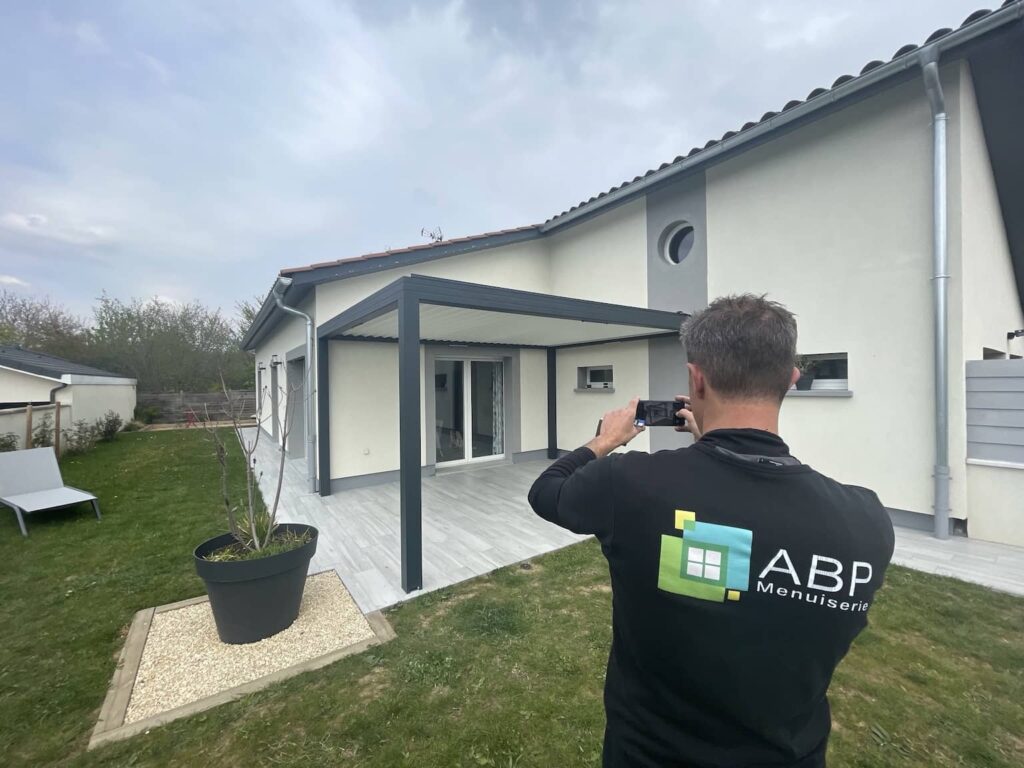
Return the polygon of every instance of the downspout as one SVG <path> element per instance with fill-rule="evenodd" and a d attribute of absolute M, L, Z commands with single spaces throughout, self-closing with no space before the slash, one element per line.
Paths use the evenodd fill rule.
<path fill-rule="evenodd" d="M 935 446 L 934 469 L 934 536 L 943 540 L 949 538 L 950 496 L 950 474 L 948 454 L 949 437 L 948 291 L 949 277 L 947 246 L 947 146 L 946 134 L 947 118 L 938 65 L 938 50 L 932 45 L 919 52 L 924 84 L 932 115 L 933 144 L 933 264 L 932 285 L 933 289 Z"/>
<path fill-rule="evenodd" d="M 312 365 L 314 345 L 314 324 L 311 316 L 293 307 L 285 305 L 280 294 L 292 284 L 292 279 L 287 277 L 279 277 L 273 286 L 272 294 L 277 305 L 281 310 L 304 319 L 306 324 L 306 340 L 304 386 L 304 414 L 305 424 L 307 473 L 310 492 L 317 492 L 315 448 L 316 440 L 313 411 L 314 385 L 312 379 Z M 286 450 L 287 446 L 282 446 L 282 450 Z"/>

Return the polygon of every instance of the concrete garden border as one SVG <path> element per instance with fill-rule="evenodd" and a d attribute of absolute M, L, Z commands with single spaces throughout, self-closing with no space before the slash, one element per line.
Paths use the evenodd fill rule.
<path fill-rule="evenodd" d="M 89 750 L 108 743 L 125 739 L 151 729 L 237 699 L 304 672 L 315 670 L 348 656 L 363 652 L 370 647 L 387 642 L 397 636 L 381 611 L 375 611 L 364 616 L 374 634 L 370 638 L 315 658 L 307 660 L 256 679 L 153 716 L 127 724 L 124 722 L 154 615 L 209 601 L 206 595 L 139 611 L 135 614 L 119 658 L 96 724 L 88 744 Z"/>

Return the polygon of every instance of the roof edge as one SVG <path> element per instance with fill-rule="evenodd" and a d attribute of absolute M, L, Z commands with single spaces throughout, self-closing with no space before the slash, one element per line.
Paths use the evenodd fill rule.
<path fill-rule="evenodd" d="M 549 219 L 539 227 L 545 233 L 561 228 L 604 209 L 624 202 L 656 185 L 705 165 L 789 124 L 797 122 L 905 71 L 919 66 L 922 52 L 934 53 L 935 57 L 1024 17 L 1024 2 L 1011 0 L 1000 8 L 961 26 L 938 37 L 935 32 L 924 45 L 910 47 L 886 63 L 873 62 L 876 66 L 867 65 L 859 75 L 837 80 L 833 87 L 794 105 L 792 101 L 778 113 L 769 112 L 757 123 L 749 124 L 737 132 L 728 131 L 721 140 L 709 142 L 704 148 L 693 151 L 687 156 L 620 185 Z"/>

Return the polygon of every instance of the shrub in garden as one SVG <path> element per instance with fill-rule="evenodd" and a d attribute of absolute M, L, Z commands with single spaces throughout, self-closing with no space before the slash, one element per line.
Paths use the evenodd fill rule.
<path fill-rule="evenodd" d="M 12 432 L 9 432 L 0 434 L 0 452 L 9 452 L 18 450 L 19 446 L 18 436 Z"/>
<path fill-rule="evenodd" d="M 62 446 L 62 453 L 67 455 L 84 453 L 96 446 L 99 435 L 97 427 L 81 419 L 73 422 L 72 429 L 63 431 Z"/>
<path fill-rule="evenodd" d="M 33 447 L 52 447 L 54 444 L 54 422 L 51 415 L 47 413 L 34 427 L 32 431 L 32 443 Z"/>
<path fill-rule="evenodd" d="M 148 425 L 153 423 L 160 414 L 160 409 L 156 406 L 152 405 L 146 406 L 136 405 L 134 412 L 134 419 Z"/>
<path fill-rule="evenodd" d="M 98 440 L 107 442 L 113 441 L 123 426 L 123 421 L 120 415 L 109 409 L 101 419 L 97 419 L 94 426 Z"/>
<path fill-rule="evenodd" d="M 140 431 L 143 426 L 139 421 L 133 420 L 125 424 L 121 431 L 126 432 L 131 432 Z"/>

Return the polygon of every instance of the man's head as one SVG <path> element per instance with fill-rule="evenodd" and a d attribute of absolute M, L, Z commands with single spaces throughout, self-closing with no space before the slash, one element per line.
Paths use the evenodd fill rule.
<path fill-rule="evenodd" d="M 797 329 L 794 315 L 781 304 L 750 294 L 717 298 L 705 309 L 688 318 L 682 325 L 680 335 L 689 360 L 691 410 L 701 426 L 707 407 L 722 408 L 743 405 L 770 406 L 777 411 L 786 393 L 799 375 L 795 367 L 796 357 Z"/>

